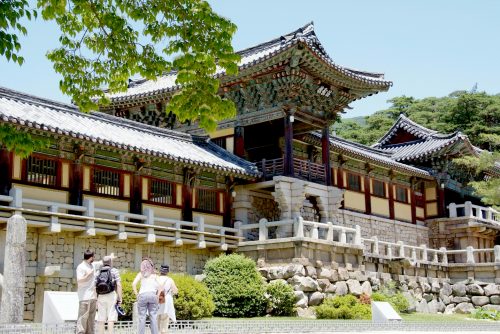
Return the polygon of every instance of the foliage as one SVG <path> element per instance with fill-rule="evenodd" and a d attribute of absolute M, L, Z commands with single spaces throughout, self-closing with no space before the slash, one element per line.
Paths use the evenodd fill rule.
<path fill-rule="evenodd" d="M 10 0 L 6 1 L 2 0 L 0 3 L 0 56 L 5 56 L 8 61 L 12 60 L 12 61 L 21 65 L 24 63 L 24 58 L 18 54 L 22 46 L 19 42 L 18 34 L 27 35 L 27 30 L 24 25 L 20 22 L 22 18 L 26 18 L 30 20 L 37 17 L 37 11 L 29 8 L 29 4 L 27 0 Z"/>
<path fill-rule="evenodd" d="M 17 129 L 15 127 L 5 124 L 0 124 L 0 148 L 5 147 L 8 151 L 12 151 L 23 158 L 25 158 L 34 150 L 40 149 L 48 146 L 50 142 L 46 139 L 42 138 L 35 138 L 30 134 Z"/>
<path fill-rule="evenodd" d="M 494 310 L 489 310 L 482 307 L 476 309 L 471 313 L 471 317 L 477 319 L 498 320 L 496 321 L 500 320 L 500 311 Z"/>
<path fill-rule="evenodd" d="M 124 271 L 120 273 L 122 288 L 122 302 L 121 306 L 125 312 L 125 315 L 120 317 L 121 320 L 132 320 L 133 305 L 136 301 L 136 298 L 133 292 L 132 283 L 137 274 L 136 272 L 128 271 Z"/>
<path fill-rule="evenodd" d="M 264 294 L 265 290 L 261 275 L 257 270 L 256 265 L 254 261 L 242 255 L 236 254 L 227 255 L 223 254 L 218 257 L 210 260 L 205 264 L 204 273 L 206 277 L 204 280 L 214 299 L 216 308 L 213 315 L 227 317 L 252 317 L 264 314 L 267 302 Z"/>
<path fill-rule="evenodd" d="M 197 320 L 202 318 L 211 317 L 215 307 L 212 297 L 206 286 L 202 283 L 195 280 L 192 276 L 181 274 L 171 274 L 170 276 L 174 281 L 178 289 L 178 294 L 175 298 L 174 303 L 177 319 L 182 320 Z"/>
<path fill-rule="evenodd" d="M 394 309 L 399 313 L 408 313 L 410 305 L 407 299 L 399 292 L 395 293 L 379 292 L 374 292 L 371 297 L 373 301 L 378 301 L 389 302 Z"/>
<path fill-rule="evenodd" d="M 369 305 L 361 303 L 354 295 L 346 295 L 344 296 L 337 296 L 325 299 L 322 304 L 315 309 L 317 318 L 320 319 L 350 319 L 363 320 L 371 318 L 371 309 Z"/>
<path fill-rule="evenodd" d="M 270 309 L 269 313 L 275 316 L 288 316 L 292 314 L 294 310 L 295 302 L 295 295 L 292 287 L 288 284 L 283 281 L 274 281 L 266 286 L 266 294 L 268 301 L 268 309 Z"/>

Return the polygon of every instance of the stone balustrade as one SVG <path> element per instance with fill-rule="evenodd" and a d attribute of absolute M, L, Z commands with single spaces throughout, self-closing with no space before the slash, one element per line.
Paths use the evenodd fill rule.
<path fill-rule="evenodd" d="M 157 241 L 170 242 L 175 246 L 191 245 L 199 249 L 210 247 L 225 251 L 231 248 L 236 248 L 239 240 L 236 229 L 227 227 L 205 224 L 203 216 L 195 217 L 193 222 L 183 221 L 160 216 L 151 208 L 144 209 L 143 214 L 135 214 L 128 212 L 118 211 L 101 208 L 91 199 L 86 199 L 82 206 L 73 205 L 49 201 L 36 200 L 24 197 L 21 189 L 13 188 L 8 196 L 0 196 L 0 202 L 7 203 L 9 206 L 0 206 L 0 212 L 4 212 L 9 215 L 20 214 L 26 218 L 29 226 L 39 228 L 40 233 L 59 233 L 63 231 L 75 232 L 81 237 L 93 237 L 97 235 L 104 235 L 111 240 L 124 241 L 129 238 L 140 239 L 145 243 L 153 243 Z"/>
<path fill-rule="evenodd" d="M 449 217 L 451 218 L 466 217 L 473 218 L 480 221 L 489 223 L 497 225 L 500 225 L 500 212 L 490 207 L 485 207 L 474 205 L 469 201 L 462 204 L 451 203 L 448 207 L 449 211 Z"/>

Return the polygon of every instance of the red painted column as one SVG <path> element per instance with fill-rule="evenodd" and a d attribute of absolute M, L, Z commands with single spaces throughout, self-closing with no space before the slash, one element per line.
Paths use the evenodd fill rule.
<path fill-rule="evenodd" d="M 1 174 L 0 181 L 0 195 L 8 195 L 10 191 L 12 184 L 12 153 L 4 148 L 0 148 L 0 176 Z"/>
<path fill-rule="evenodd" d="M 366 214 L 370 215 L 372 211 L 371 206 L 371 201 L 370 182 L 370 178 L 368 174 L 364 176 L 364 184 L 365 204 L 365 210 Z"/>
<path fill-rule="evenodd" d="M 332 181 L 331 169 L 330 164 L 330 138 L 329 127 L 328 125 L 323 128 L 322 133 L 322 161 L 324 166 L 325 172 L 325 184 L 328 186 L 332 186 L 333 182 Z"/>
<path fill-rule="evenodd" d="M 415 201 L 416 199 L 414 191 L 415 185 L 415 179 L 416 178 L 412 177 L 410 183 L 411 184 L 410 191 L 411 209 L 411 211 L 412 223 L 415 224 L 417 223 L 416 212 L 416 205 Z"/>
<path fill-rule="evenodd" d="M 83 155 L 77 158 L 71 165 L 71 172 L 69 178 L 69 203 L 73 205 L 77 205 L 79 206 L 83 205 L 83 168 L 82 163 Z"/>
<path fill-rule="evenodd" d="M 182 191 L 182 220 L 184 221 L 193 222 L 193 214 L 192 205 L 193 207 L 192 198 L 192 189 L 194 185 L 195 177 L 195 173 L 185 167 L 184 172 Z"/>
<path fill-rule="evenodd" d="M 293 123 L 290 119 L 294 116 L 287 112 L 284 121 L 284 175 L 294 177 L 293 158 Z"/>
<path fill-rule="evenodd" d="M 240 157 L 244 158 L 245 154 L 244 130 L 245 129 L 241 126 L 236 126 L 234 130 L 234 154 Z"/>
<path fill-rule="evenodd" d="M 390 181 L 388 183 L 388 191 L 389 207 L 389 211 L 390 219 L 394 219 L 395 218 L 394 205 L 394 195 L 392 179 L 392 175 L 390 177 Z M 391 170 L 391 175 L 392 173 L 392 171 Z"/>
<path fill-rule="evenodd" d="M 131 181 L 132 181 L 131 187 L 132 187 L 131 191 L 130 200 L 130 212 L 136 214 L 142 214 L 142 184 L 141 175 L 139 171 L 137 171 L 133 173 Z"/>
<path fill-rule="evenodd" d="M 232 205 L 233 199 L 232 195 L 234 183 L 234 181 L 231 177 L 227 177 L 226 180 L 226 190 L 224 194 L 224 201 L 223 226 L 226 227 L 233 227 L 232 220 Z"/>

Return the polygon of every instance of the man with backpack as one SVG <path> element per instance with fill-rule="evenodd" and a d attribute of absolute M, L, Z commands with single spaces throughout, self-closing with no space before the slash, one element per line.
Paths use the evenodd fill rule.
<path fill-rule="evenodd" d="M 112 256 L 105 256 L 103 259 L 103 264 L 95 280 L 95 287 L 97 294 L 97 314 L 98 334 L 104 334 L 105 326 L 105 322 L 108 321 L 108 332 L 113 334 L 114 324 L 118 319 L 117 307 L 122 303 L 122 291 L 121 280 L 119 272 L 112 264 Z"/>

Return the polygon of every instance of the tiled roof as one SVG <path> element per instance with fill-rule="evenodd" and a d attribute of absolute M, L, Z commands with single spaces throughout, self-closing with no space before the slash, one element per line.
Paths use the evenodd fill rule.
<path fill-rule="evenodd" d="M 401 114 L 398 119 L 388 132 L 372 147 L 389 154 L 393 160 L 400 161 L 409 161 L 417 159 L 425 159 L 440 151 L 453 145 L 463 145 L 473 154 L 475 154 L 475 148 L 470 142 L 467 136 L 460 132 L 456 132 L 451 134 L 441 134 L 434 130 L 429 129 L 414 122 Z M 402 143 L 394 144 L 389 144 L 390 139 L 401 129 L 417 137 L 418 139 Z"/>
<path fill-rule="evenodd" d="M 373 86 L 380 90 L 385 90 L 392 86 L 392 82 L 384 80 L 384 75 L 379 73 L 374 73 L 357 70 L 344 67 L 335 64 L 319 41 L 314 31 L 314 26 L 312 22 L 292 32 L 256 46 L 239 51 L 241 59 L 238 65 L 240 71 L 255 65 L 273 57 L 280 53 L 285 51 L 300 43 L 304 43 L 321 59 L 329 65 L 331 69 L 338 72 L 342 75 Z M 176 77 L 176 73 L 172 72 L 161 77 L 154 81 L 142 79 L 131 82 L 130 86 L 127 91 L 115 93 L 109 95 L 112 101 L 118 101 L 147 96 L 152 96 L 166 92 L 178 90 L 180 86 L 175 84 Z M 216 77 L 220 77 L 225 75 L 225 71 L 220 67 L 216 73 Z"/>
<path fill-rule="evenodd" d="M 195 165 L 242 176 L 253 177 L 258 175 L 257 168 L 252 164 L 230 153 L 211 142 L 207 137 L 196 136 L 155 127 L 96 112 L 89 114 L 81 113 L 74 106 L 43 99 L 0 87 L 0 122 L 11 123 L 92 142 L 148 155 L 156 156 L 188 165 Z"/>
<path fill-rule="evenodd" d="M 340 138 L 332 135 L 330 138 L 331 149 L 338 152 L 344 152 L 348 155 L 361 159 L 370 161 L 377 164 L 409 173 L 413 175 L 430 178 L 431 174 L 426 170 L 395 161 L 391 158 L 391 154 L 384 151 Z M 312 139 L 319 143 L 321 139 L 321 133 L 314 132 L 306 135 L 307 136 L 312 136 Z"/>

